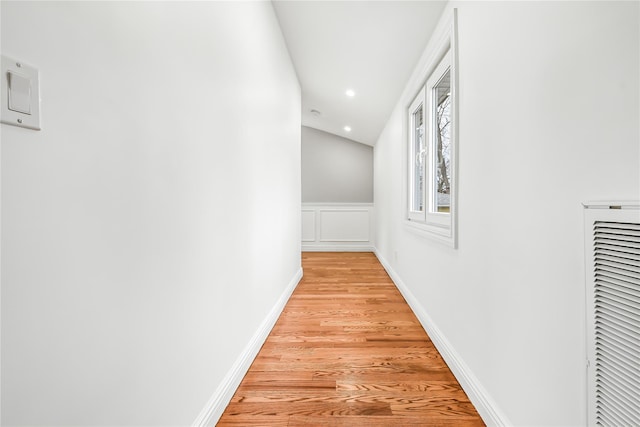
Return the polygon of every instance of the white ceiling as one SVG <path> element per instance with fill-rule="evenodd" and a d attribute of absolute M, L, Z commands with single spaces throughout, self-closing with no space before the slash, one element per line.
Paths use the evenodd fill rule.
<path fill-rule="evenodd" d="M 272 1 L 302 87 L 302 124 L 370 145 L 374 145 L 428 41 L 443 10 L 446 1 Z M 351 98 L 345 95 L 347 89 L 355 90 L 355 96 Z M 320 117 L 311 113 L 312 109 L 321 111 Z M 343 126 L 351 126 L 351 132 L 346 132 Z"/>

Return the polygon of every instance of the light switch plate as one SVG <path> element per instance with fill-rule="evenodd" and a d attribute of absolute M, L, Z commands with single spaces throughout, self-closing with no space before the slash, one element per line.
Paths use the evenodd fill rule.
<path fill-rule="evenodd" d="M 0 122 L 7 124 L 35 130 L 40 130 L 40 109 L 39 76 L 37 69 L 14 59 L 1 55 L 1 66 L 0 105 L 1 103 L 0 116 Z"/>

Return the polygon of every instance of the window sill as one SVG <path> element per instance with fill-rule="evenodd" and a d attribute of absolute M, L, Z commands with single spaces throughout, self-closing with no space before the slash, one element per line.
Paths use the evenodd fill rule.
<path fill-rule="evenodd" d="M 413 220 L 405 219 L 403 224 L 408 231 L 421 237 L 436 241 L 452 248 L 456 250 L 457 246 L 456 236 L 451 226 L 445 226 Z"/>

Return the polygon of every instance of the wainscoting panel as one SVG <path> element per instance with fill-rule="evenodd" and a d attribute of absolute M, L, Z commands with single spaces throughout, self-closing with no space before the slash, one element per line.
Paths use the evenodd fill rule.
<path fill-rule="evenodd" d="M 316 214 L 315 210 L 302 209 L 302 242 L 315 242 L 316 229 L 315 225 L 316 219 Z"/>
<path fill-rule="evenodd" d="M 302 204 L 302 251 L 373 251 L 373 204 Z"/>
<path fill-rule="evenodd" d="M 320 241 L 325 242 L 369 242 L 369 211 L 365 209 L 353 210 L 334 210 L 322 209 L 320 212 L 320 222 L 321 226 L 320 233 Z"/>

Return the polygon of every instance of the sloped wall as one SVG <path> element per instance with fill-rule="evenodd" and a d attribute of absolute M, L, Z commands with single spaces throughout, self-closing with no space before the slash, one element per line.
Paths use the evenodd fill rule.
<path fill-rule="evenodd" d="M 307 203 L 373 203 L 373 148 L 369 146 L 335 135 L 315 129 L 303 126 L 302 131 L 302 202 Z"/>

